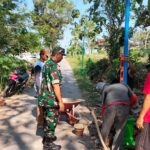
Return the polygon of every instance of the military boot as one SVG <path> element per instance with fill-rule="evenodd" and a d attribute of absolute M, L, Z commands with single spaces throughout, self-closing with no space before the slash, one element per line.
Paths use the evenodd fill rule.
<path fill-rule="evenodd" d="M 48 137 L 43 137 L 43 150 L 60 150 L 61 148 L 61 146 L 59 145 L 57 145 L 53 143 L 53 139 L 52 139 Z"/>
<path fill-rule="evenodd" d="M 59 145 L 54 144 L 56 143 L 50 143 L 47 145 L 44 144 L 43 146 L 43 150 L 60 150 L 61 148 L 61 146 Z"/>
<path fill-rule="evenodd" d="M 49 138 L 53 141 L 53 142 L 57 140 L 57 137 L 55 136 Z M 43 145 L 46 139 L 47 138 L 49 137 L 44 136 L 42 141 Z"/>

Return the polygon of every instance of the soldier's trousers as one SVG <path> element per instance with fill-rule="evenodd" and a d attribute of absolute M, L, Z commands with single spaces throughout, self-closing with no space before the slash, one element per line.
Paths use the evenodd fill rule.
<path fill-rule="evenodd" d="M 52 138 L 51 137 L 53 138 L 55 135 L 55 129 L 57 125 L 58 121 L 59 111 L 59 109 L 55 108 L 51 108 L 47 107 L 49 108 L 44 108 L 45 117 L 46 125 L 44 129 L 44 136 Z"/>

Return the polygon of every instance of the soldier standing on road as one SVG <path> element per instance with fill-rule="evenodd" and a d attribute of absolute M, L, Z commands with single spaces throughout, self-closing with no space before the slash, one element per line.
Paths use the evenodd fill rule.
<path fill-rule="evenodd" d="M 44 128 L 43 144 L 43 148 L 44 150 L 48 149 L 53 150 L 60 150 L 61 148 L 61 146 L 53 143 L 56 139 L 55 130 L 58 120 L 58 113 L 64 111 L 64 105 L 62 100 L 61 89 L 61 84 L 62 78 L 60 70 L 58 68 L 57 63 L 58 63 L 63 59 L 63 55 L 65 55 L 65 52 L 63 48 L 59 47 L 55 48 L 54 48 L 52 52 L 52 56 L 45 64 L 43 69 L 41 89 L 41 95 L 39 99 L 39 104 L 43 109 L 45 113 L 45 117 L 46 125 Z"/>

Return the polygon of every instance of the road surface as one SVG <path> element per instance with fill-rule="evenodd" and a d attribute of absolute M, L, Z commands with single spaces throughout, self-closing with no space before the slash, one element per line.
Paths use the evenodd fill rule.
<path fill-rule="evenodd" d="M 6 106 L 0 107 L 0 150 L 42 150 L 42 130 L 37 129 L 36 117 L 36 102 L 35 104 L 36 99 L 34 98 L 35 94 L 33 87 L 33 86 L 25 89 L 24 93 L 19 95 L 15 95 L 9 98 L 6 98 L 5 100 L 7 104 Z M 58 139 L 57 139 L 56 143 L 61 145 L 62 146 L 62 150 L 91 150 L 91 146 L 89 133 L 87 128 L 85 128 L 84 133 L 84 135 L 80 137 L 75 135 L 73 132 L 74 128 L 64 120 L 60 118 L 60 121 L 57 127 L 56 131 Z M 74 78 L 72 70 L 65 58 L 60 64 L 63 76 L 63 88 L 62 86 L 63 94 L 63 98 L 82 98 L 81 93 L 76 82 L 75 78 Z M 90 114 L 89 110 L 83 105 L 80 105 L 76 107 L 76 109 L 87 122 L 88 122 L 92 121 L 89 119 Z"/>

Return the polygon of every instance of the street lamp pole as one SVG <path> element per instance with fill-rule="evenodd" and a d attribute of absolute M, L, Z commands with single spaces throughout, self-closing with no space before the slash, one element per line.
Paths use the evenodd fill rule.
<path fill-rule="evenodd" d="M 86 27 L 84 25 L 84 33 L 82 45 L 82 72 L 84 68 L 84 59 L 85 49 L 85 45 L 86 31 Z"/>
<path fill-rule="evenodd" d="M 126 4 L 125 17 L 125 29 L 124 44 L 124 58 L 128 58 L 129 51 L 128 48 L 128 40 L 129 36 L 128 38 L 129 32 L 129 23 L 130 9 L 130 0 L 126 0 Z M 128 60 L 126 59 L 124 59 L 124 73 L 123 74 L 124 78 L 124 82 L 123 80 L 124 84 L 127 84 L 127 79 L 128 65 Z"/>

